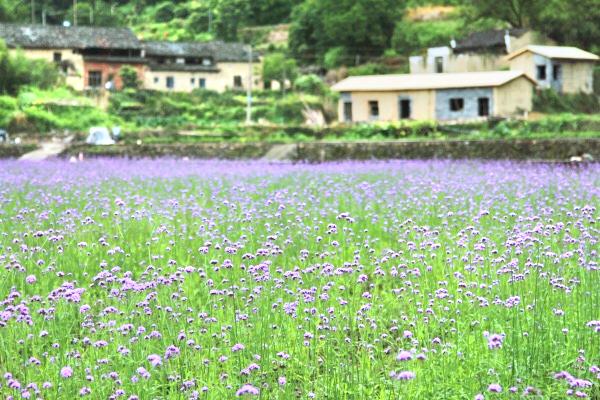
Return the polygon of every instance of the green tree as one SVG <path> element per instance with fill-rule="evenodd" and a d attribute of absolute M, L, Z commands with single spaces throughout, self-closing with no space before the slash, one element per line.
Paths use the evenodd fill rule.
<path fill-rule="evenodd" d="M 250 6 L 250 22 L 254 25 L 262 25 L 275 24 L 287 21 L 289 18 L 293 7 L 301 3 L 303 0 L 252 0 Z"/>
<path fill-rule="evenodd" d="M 531 28 L 546 35 L 560 44 L 577 46 L 593 51 L 600 51 L 600 9 L 598 0 L 469 0 L 466 11 L 472 21 L 487 17 L 501 20 L 513 27 Z"/>
<path fill-rule="evenodd" d="M 215 11 L 216 16 L 215 25 L 216 36 L 220 39 L 227 41 L 235 41 L 238 37 L 238 28 L 246 22 L 249 14 L 250 6 L 250 0 L 218 0 L 216 4 Z"/>
<path fill-rule="evenodd" d="M 343 47 L 348 57 L 347 63 L 357 60 L 362 60 L 381 55 L 390 45 L 396 22 L 402 17 L 406 5 L 404 0 L 308 0 L 294 9 L 291 19 L 290 38 L 289 46 L 292 54 L 304 63 L 322 62 L 327 51 L 335 47 Z"/>
<path fill-rule="evenodd" d="M 292 58 L 287 57 L 284 53 L 273 53 L 265 57 L 263 63 L 263 68 L 262 73 L 264 82 L 276 81 L 280 83 L 280 86 L 283 90 L 286 80 L 293 82 L 298 74 L 296 61 Z"/>
<path fill-rule="evenodd" d="M 33 60 L 27 59 L 21 52 L 15 55 L 11 55 L 4 42 L 0 40 L 0 93 L 16 95 L 21 87 L 26 86 L 34 86 L 45 89 L 54 85 L 57 81 L 59 76 L 57 68 L 53 65 L 43 60 Z"/>
<path fill-rule="evenodd" d="M 140 87 L 140 83 L 137 72 L 134 67 L 128 66 L 123 66 L 119 72 L 122 83 L 123 89 L 136 89 Z"/>

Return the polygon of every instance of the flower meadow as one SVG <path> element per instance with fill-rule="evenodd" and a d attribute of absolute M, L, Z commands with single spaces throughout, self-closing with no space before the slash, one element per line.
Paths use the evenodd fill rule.
<path fill-rule="evenodd" d="M 508 162 L 436 161 L 347 162 L 315 165 L 211 161 L 98 159 L 77 163 L 0 161 L 0 397 L 4 399 L 471 399 L 533 399 L 600 398 L 600 315 L 599 228 L 600 164 L 579 168 Z"/>

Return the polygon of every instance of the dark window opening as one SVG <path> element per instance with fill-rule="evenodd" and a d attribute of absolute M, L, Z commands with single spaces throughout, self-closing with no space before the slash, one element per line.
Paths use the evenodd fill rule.
<path fill-rule="evenodd" d="M 199 87 L 201 88 L 205 88 L 206 86 L 206 79 L 204 78 L 199 78 Z"/>
<path fill-rule="evenodd" d="M 195 78 L 191 78 L 190 81 L 190 82 L 192 86 L 195 85 Z"/>
<path fill-rule="evenodd" d="M 272 86 L 272 82 L 269 80 L 265 80 L 264 83 L 264 89 L 267 90 L 271 90 Z"/>
<path fill-rule="evenodd" d="M 379 116 L 379 106 L 378 101 L 369 101 L 369 105 L 370 117 L 374 119 L 378 118 Z"/>
<path fill-rule="evenodd" d="M 435 57 L 435 69 L 436 73 L 443 73 L 443 57 Z"/>
<path fill-rule="evenodd" d="M 450 110 L 453 111 L 462 111 L 464 108 L 464 99 L 462 98 L 451 98 L 449 102 Z"/>
<path fill-rule="evenodd" d="M 159 83 L 159 77 L 154 77 L 154 83 L 157 84 Z"/>
<path fill-rule="evenodd" d="M 481 116 L 489 116 L 489 98 L 485 97 L 483 98 L 478 98 L 478 115 Z"/>
<path fill-rule="evenodd" d="M 553 65 L 553 80 L 558 80 L 560 79 L 561 71 L 561 66 L 557 64 Z"/>
<path fill-rule="evenodd" d="M 400 102 L 400 119 L 409 119 L 411 116 L 411 101 L 408 99 L 401 99 Z"/>
<path fill-rule="evenodd" d="M 540 80 L 546 80 L 546 66 L 544 65 L 540 65 L 538 66 L 537 67 L 537 79 Z"/>
<path fill-rule="evenodd" d="M 170 76 L 167 76 L 166 79 L 166 87 L 169 89 L 173 89 L 175 84 L 175 82 L 174 77 Z"/>
<path fill-rule="evenodd" d="M 344 109 L 343 108 L 344 113 L 344 121 L 347 122 L 352 122 L 353 120 L 352 106 L 352 102 L 348 101 L 347 101 L 343 103 Z"/>
<path fill-rule="evenodd" d="M 234 87 L 237 88 L 241 88 L 242 86 L 242 77 L 240 76 L 234 76 Z"/>
<path fill-rule="evenodd" d="M 93 88 L 100 87 L 102 84 L 102 72 L 100 71 L 89 71 L 88 74 L 88 86 Z"/>
<path fill-rule="evenodd" d="M 53 55 L 53 61 L 57 63 L 60 63 L 62 60 L 62 53 L 58 52 L 54 52 Z"/>

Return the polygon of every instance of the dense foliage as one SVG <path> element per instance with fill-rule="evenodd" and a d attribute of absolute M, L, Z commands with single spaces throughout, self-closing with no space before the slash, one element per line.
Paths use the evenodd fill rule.
<path fill-rule="evenodd" d="M 57 68 L 54 65 L 42 60 L 32 60 L 27 58 L 20 52 L 11 54 L 2 40 L 0 40 L 0 94 L 7 94 L 14 95 L 18 93 L 20 88 L 29 85 L 41 88 L 47 88 L 53 85 L 57 82 L 59 75 Z"/>

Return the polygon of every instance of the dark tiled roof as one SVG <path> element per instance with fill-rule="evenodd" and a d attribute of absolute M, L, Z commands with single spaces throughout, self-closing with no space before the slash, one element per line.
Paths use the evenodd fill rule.
<path fill-rule="evenodd" d="M 93 48 L 114 49 L 141 49 L 141 43 L 129 28 L 96 27 L 69 27 L 44 25 L 21 25 L 0 23 L 0 38 L 4 40 L 9 47 L 32 48 L 60 48 L 83 49 Z"/>
<path fill-rule="evenodd" d="M 483 50 L 492 50 L 498 48 L 504 48 L 505 44 L 504 37 L 507 30 L 499 29 L 501 30 L 491 30 L 475 32 L 463 39 L 457 41 L 454 51 L 458 53 L 463 52 Z M 520 37 L 528 31 L 527 29 L 520 29 L 515 28 L 511 29 L 508 29 L 510 36 L 515 37 Z"/>
<path fill-rule="evenodd" d="M 247 62 L 249 57 L 247 45 L 240 43 L 231 43 L 219 41 L 205 42 L 178 42 L 156 41 L 147 41 L 142 43 L 147 57 L 157 56 L 174 57 L 209 57 L 213 59 L 217 62 Z M 257 56 L 253 55 L 254 62 L 258 60 Z"/>

